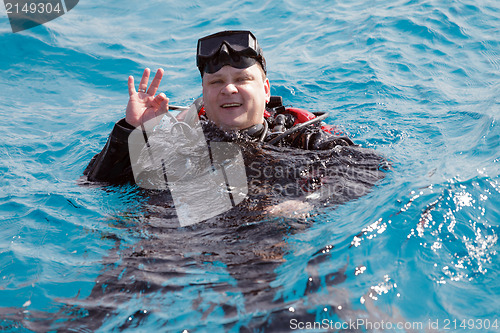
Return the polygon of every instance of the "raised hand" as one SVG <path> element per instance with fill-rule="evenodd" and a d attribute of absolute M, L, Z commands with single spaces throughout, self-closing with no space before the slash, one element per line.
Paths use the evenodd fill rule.
<path fill-rule="evenodd" d="M 150 73 L 150 69 L 146 68 L 143 73 L 137 92 L 135 89 L 133 76 L 129 76 L 128 81 L 129 99 L 126 110 L 126 115 L 125 120 L 132 126 L 137 127 L 146 122 L 168 111 L 168 103 L 169 99 L 162 93 L 155 96 L 164 73 L 163 69 L 158 69 L 149 88 L 148 89 L 148 84 Z"/>

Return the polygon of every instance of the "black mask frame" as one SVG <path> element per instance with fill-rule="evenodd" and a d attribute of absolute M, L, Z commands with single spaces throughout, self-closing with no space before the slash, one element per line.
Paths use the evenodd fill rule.
<path fill-rule="evenodd" d="M 266 68 L 265 61 L 262 50 L 259 45 L 254 35 L 249 31 L 223 31 L 202 38 L 198 40 L 197 53 L 197 65 L 202 76 L 205 73 L 214 73 L 221 69 L 224 65 L 229 65 L 236 68 L 247 68 L 256 63 L 260 64 L 266 74 Z"/>

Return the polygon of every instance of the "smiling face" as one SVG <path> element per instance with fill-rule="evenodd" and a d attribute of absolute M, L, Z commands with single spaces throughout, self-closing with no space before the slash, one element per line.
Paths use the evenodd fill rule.
<path fill-rule="evenodd" d="M 244 129 L 263 122 L 263 117 L 266 104 L 270 98 L 270 86 L 269 81 L 265 76 L 259 64 L 255 64 L 247 68 L 240 69 L 229 66 L 225 66 L 214 74 L 204 73 L 202 81 L 204 106 L 207 117 L 223 129 L 230 129 L 235 130 Z"/>

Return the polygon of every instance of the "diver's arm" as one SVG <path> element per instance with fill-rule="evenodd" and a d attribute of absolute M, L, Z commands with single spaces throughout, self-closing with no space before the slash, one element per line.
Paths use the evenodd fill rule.
<path fill-rule="evenodd" d="M 129 101 L 127 105 L 125 118 L 116 123 L 103 150 L 92 159 L 83 173 L 89 181 L 98 181 L 114 183 L 122 183 L 134 180 L 130 159 L 128 141 L 128 137 L 133 130 L 152 119 L 157 118 L 168 111 L 168 98 L 162 93 L 155 96 L 160 84 L 164 71 L 160 68 L 157 72 L 151 84 L 148 89 L 148 84 L 150 73 L 150 69 L 146 68 L 143 73 L 141 80 L 138 87 L 138 91 L 136 91 L 133 77 L 129 75 L 128 82 Z"/>
<path fill-rule="evenodd" d="M 94 156 L 85 170 L 83 175 L 87 176 L 87 180 L 112 183 L 116 184 L 130 182 L 134 181 L 131 165 L 128 147 L 128 136 L 135 129 L 123 119 L 116 123 L 104 147 L 100 153 Z"/>

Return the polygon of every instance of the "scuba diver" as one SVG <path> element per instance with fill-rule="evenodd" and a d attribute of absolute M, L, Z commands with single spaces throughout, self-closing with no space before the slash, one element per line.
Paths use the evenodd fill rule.
<path fill-rule="evenodd" d="M 164 191 L 139 191 L 139 197 L 146 193 L 147 203 L 142 206 L 136 227 L 131 217 L 135 212 L 125 212 L 123 218 L 130 229 L 138 229 L 139 235 L 148 235 L 132 246 L 122 246 L 119 237 L 115 249 L 103 261 L 104 268 L 84 306 L 87 316 L 73 320 L 72 325 L 96 329 L 113 313 L 119 312 L 120 305 L 136 296 L 143 298 L 158 292 L 166 297 L 183 289 L 182 279 L 197 278 L 192 273 L 195 267 L 205 273 L 223 265 L 231 278 L 226 281 L 216 278 L 204 288 L 216 290 L 221 299 L 211 299 L 210 294 L 197 296 L 191 307 L 205 318 L 216 314 L 215 308 L 222 308 L 227 319 L 226 329 L 241 325 L 242 329 L 278 331 L 288 327 L 290 317 L 313 322 L 314 316 L 305 305 L 291 313 L 288 308 L 296 305 L 295 300 L 288 300 L 274 284 L 277 276 L 276 270 L 285 262 L 288 250 L 287 237 L 304 231 L 312 221 L 299 215 L 285 216 L 284 210 L 297 212 L 299 203 L 311 203 L 320 207 L 326 204 L 338 205 L 366 194 L 384 175 L 380 168 L 384 161 L 378 154 L 355 145 L 349 138 L 332 133 L 332 128 L 322 123 L 328 113 L 314 113 L 284 106 L 280 97 L 271 96 L 264 55 L 255 37 L 250 31 L 224 31 L 199 39 L 197 49 L 197 65 L 202 78 L 202 97 L 194 102 L 193 106 L 174 117 L 169 111 L 178 108 L 169 104 L 169 99 L 162 93 L 156 94 L 165 71 L 159 69 L 148 87 L 151 70 L 145 69 L 136 91 L 133 76 L 128 77 L 129 99 L 124 118 L 116 123 L 102 151 L 93 157 L 84 172 L 87 181 L 120 184 L 130 182 L 138 184 L 129 139 L 136 133 L 146 138 L 148 124 L 153 121 L 156 128 L 163 126 L 155 120 L 170 119 L 174 124 L 191 124 L 194 117 L 203 129 L 202 137 L 211 148 L 210 159 L 215 159 L 213 142 L 236 142 L 241 150 L 247 173 L 241 177 L 250 190 L 244 201 L 217 215 L 213 214 L 201 224 L 179 228 L 180 212 L 171 204 L 173 195 L 170 186 Z M 217 190 L 208 194 L 190 188 L 182 203 L 194 201 L 203 205 L 202 210 L 216 204 Z M 319 288 L 315 266 L 325 254 L 314 254 L 307 267 L 311 272 L 306 292 L 312 293 Z M 327 278 L 330 284 L 341 283 L 346 275 L 342 269 Z M 155 312 L 136 311 L 132 316 L 139 321 Z M 156 155 L 171 153 L 170 148 L 183 144 L 174 137 L 173 144 Z M 194 178 L 193 186 L 207 187 L 203 180 Z M 246 323 L 240 324 L 242 309 L 248 314 Z M 142 147 L 152 144 L 153 140 L 144 139 Z M 169 165 L 169 156 L 163 161 L 160 168 Z M 134 323 L 127 318 L 122 329 Z M 179 169 L 190 163 L 179 163 Z M 169 140 L 169 135 L 158 138 Z M 230 165 L 221 171 L 231 170 Z M 227 295 L 242 295 L 233 298 Z"/>
<path fill-rule="evenodd" d="M 243 135 L 247 141 L 262 142 L 281 147 L 291 147 L 309 150 L 326 150 L 338 146 L 353 146 L 353 142 L 348 138 L 330 133 L 332 129 L 321 122 L 328 114 L 313 113 L 295 108 L 285 108 L 280 97 L 271 96 L 270 85 L 267 75 L 265 58 L 255 36 L 249 31 L 223 31 L 199 39 L 197 49 L 197 65 L 202 78 L 202 101 L 195 101 L 197 112 L 203 127 L 213 124 L 224 131 L 236 131 Z M 128 77 L 129 98 L 125 117 L 116 123 L 103 150 L 93 158 L 84 172 L 87 180 L 114 183 L 134 182 L 134 175 L 131 167 L 128 140 L 130 133 L 153 119 L 165 114 L 169 114 L 169 100 L 164 93 L 156 94 L 164 73 L 163 69 L 159 69 L 148 88 L 150 70 L 146 68 L 136 92 L 133 76 Z M 176 118 L 181 119 L 186 115 L 182 111 Z"/>

